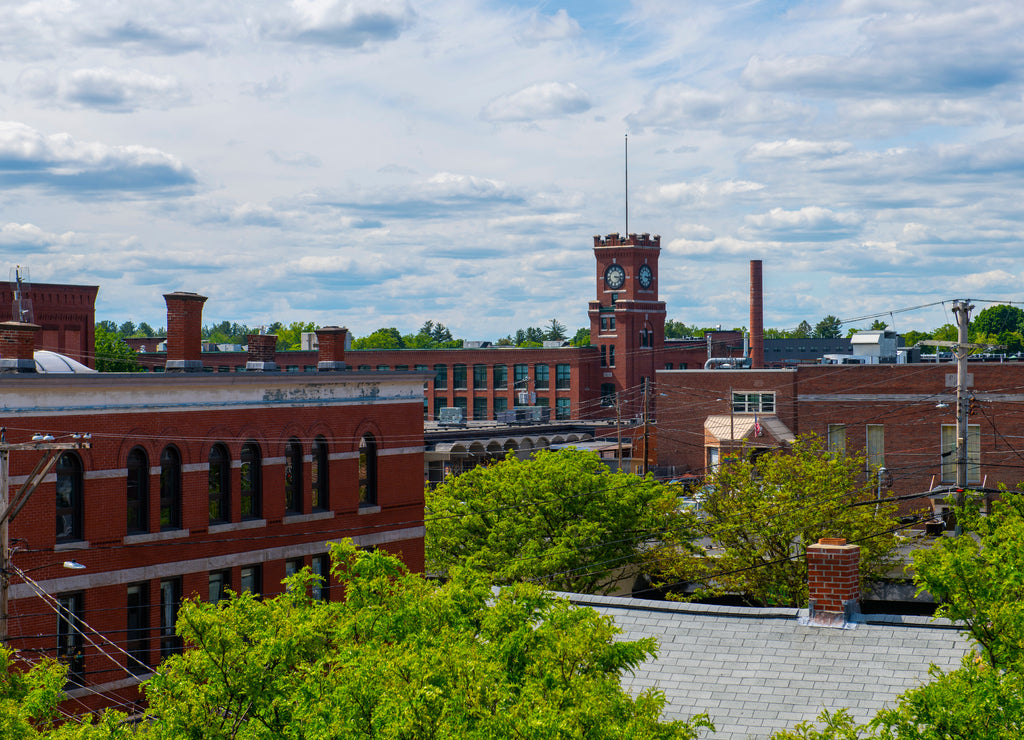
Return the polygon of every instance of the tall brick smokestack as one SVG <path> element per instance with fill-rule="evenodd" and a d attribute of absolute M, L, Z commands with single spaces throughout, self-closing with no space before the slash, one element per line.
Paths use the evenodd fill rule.
<path fill-rule="evenodd" d="M 750 354 L 753 368 L 764 368 L 764 337 L 763 314 L 762 260 L 751 260 L 750 265 Z"/>
<path fill-rule="evenodd" d="M 207 297 L 195 293 L 183 292 L 175 292 L 164 295 L 167 308 L 167 350 L 166 371 L 189 372 L 201 372 L 203 368 L 202 361 L 202 310 Z"/>

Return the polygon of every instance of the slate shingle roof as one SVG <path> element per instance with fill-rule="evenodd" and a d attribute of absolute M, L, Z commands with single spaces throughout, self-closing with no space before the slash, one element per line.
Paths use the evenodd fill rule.
<path fill-rule="evenodd" d="M 706 737 L 716 740 L 743 740 L 767 737 L 776 730 L 790 728 L 801 721 L 814 719 L 822 709 L 848 708 L 857 721 L 865 721 L 907 689 L 926 683 L 930 662 L 944 669 L 956 668 L 971 645 L 949 621 L 912 616 L 864 615 L 848 628 L 807 626 L 807 610 L 729 607 L 571 594 L 562 594 L 573 603 L 594 608 L 613 618 L 626 640 L 652 636 L 659 640 L 659 656 L 622 680 L 627 688 L 639 690 L 655 686 L 667 696 L 666 719 L 686 718 L 706 710 L 719 729 Z"/>

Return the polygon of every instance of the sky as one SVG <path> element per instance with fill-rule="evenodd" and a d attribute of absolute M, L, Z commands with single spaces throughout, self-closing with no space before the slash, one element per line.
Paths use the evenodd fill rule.
<path fill-rule="evenodd" d="M 809 3 L 664 0 L 535 2 L 464 0 L 133 0 L 7 0 L 0 5 L 0 254 L 9 274 L 20 264 L 33 281 L 100 285 L 96 318 L 165 324 L 164 293 L 182 289 L 207 295 L 204 322 L 235 321 L 252 325 L 297 321 L 347 326 L 357 337 L 386 326 L 413 333 L 427 320 L 444 323 L 460 338 L 491 339 L 556 318 L 571 330 L 589 325 L 586 308 L 596 289 L 592 236 L 626 231 L 625 136 L 629 141 L 628 231 L 661 235 L 659 292 L 671 319 L 704 326 L 747 326 L 750 259 L 764 261 L 765 326 L 787 328 L 831 314 L 847 320 L 877 314 L 897 330 L 930 329 L 951 321 L 950 300 L 1020 301 L 1024 274 L 1024 4 L 1017 1 L 823 0 Z"/>

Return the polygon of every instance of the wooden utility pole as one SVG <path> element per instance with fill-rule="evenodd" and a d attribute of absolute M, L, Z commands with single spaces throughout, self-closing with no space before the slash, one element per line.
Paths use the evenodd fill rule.
<path fill-rule="evenodd" d="M 643 436 L 644 442 L 643 446 L 644 450 L 643 471 L 643 475 L 646 477 L 649 471 L 649 395 L 648 390 L 649 386 L 649 382 L 645 382 L 644 387 L 643 405 L 644 417 L 644 427 Z"/>
<path fill-rule="evenodd" d="M 959 507 L 964 504 L 965 490 L 967 483 L 968 451 L 968 429 L 969 399 L 967 388 L 968 375 L 967 370 L 967 358 L 969 354 L 968 341 L 968 333 L 970 313 L 974 306 L 967 301 L 954 301 L 952 309 L 957 321 L 959 346 L 956 351 L 957 369 L 956 442 L 956 485 L 959 490 L 957 503 Z"/>
<path fill-rule="evenodd" d="M 4 429 L 0 428 L 0 645 L 8 642 L 10 569 L 11 554 L 9 532 L 9 525 L 27 502 L 38 486 L 53 468 L 61 454 L 66 450 L 87 449 L 91 447 L 91 434 L 71 434 L 71 441 L 56 441 L 49 435 L 35 435 L 31 441 L 23 443 L 7 443 Z M 11 451 L 38 451 L 44 453 L 26 480 L 13 496 L 9 496 L 9 460 Z"/>

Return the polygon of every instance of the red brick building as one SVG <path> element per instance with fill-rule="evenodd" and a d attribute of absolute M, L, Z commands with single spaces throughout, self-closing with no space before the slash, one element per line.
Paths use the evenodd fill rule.
<path fill-rule="evenodd" d="M 349 350 L 347 369 L 355 373 L 407 371 L 432 372 L 423 390 L 424 419 L 438 419 L 442 408 L 462 408 L 469 420 L 494 420 L 503 412 L 524 405 L 549 407 L 552 419 L 586 419 L 612 417 L 617 413 L 627 419 L 643 415 L 644 384 L 661 368 L 701 368 L 709 357 L 738 357 L 743 355 L 743 337 L 736 331 L 715 332 L 707 339 L 665 340 L 666 305 L 658 299 L 660 236 L 615 233 L 593 239 L 595 298 L 587 303 L 591 326 L 591 347 L 516 348 L 495 346 L 440 350 Z M 245 352 L 204 352 L 200 359 L 206 371 L 236 372 L 244 369 L 249 358 Z M 280 352 L 273 358 L 279 369 L 296 372 L 316 371 L 316 352 Z M 139 357 L 144 367 L 160 371 L 166 362 L 163 353 L 153 352 L 154 341 L 132 340 L 149 351 Z M 654 409 L 657 399 L 650 397 L 649 408 Z"/>
<path fill-rule="evenodd" d="M 195 373 L 203 296 L 179 293 L 166 295 L 170 338 L 164 374 L 39 374 L 24 371 L 0 374 L 1 420 L 7 443 L 27 442 L 38 433 L 59 442 L 75 434 L 91 434 L 91 448 L 65 452 L 10 525 L 13 564 L 8 627 L 11 643 L 24 656 L 57 655 L 72 668 L 71 709 L 135 700 L 138 680 L 178 645 L 172 627 L 177 605 L 184 596 L 218 599 L 227 588 L 275 595 L 285 575 L 305 565 L 327 577 L 326 542 L 350 536 L 363 547 L 380 547 L 400 555 L 413 571 L 423 568 L 423 470 L 422 373 L 343 373 L 345 329 L 322 329 L 320 370 L 314 374 L 251 371 L 241 374 Z M 10 452 L 11 493 L 15 496 L 44 452 L 25 448 Z M 55 600 L 44 598 L 17 572 L 23 571 Z M 7 328 L 33 337 L 39 329 L 10 323 Z M 31 341 L 7 352 L 31 354 Z M 86 568 L 67 571 L 61 563 L 72 560 Z M 315 595 L 331 598 L 330 582 Z M 74 620 L 83 619 L 96 635 Z"/>
<path fill-rule="evenodd" d="M 92 286 L 35 283 L 27 285 L 7 284 L 0 288 L 0 321 L 18 320 L 39 325 L 41 330 L 36 342 L 37 349 L 58 352 L 90 367 L 95 367 L 93 352 L 94 345 L 95 303 L 99 287 Z M 22 317 L 16 316 L 19 297 Z"/>
<path fill-rule="evenodd" d="M 658 371 L 657 380 L 661 403 L 658 410 L 658 463 L 680 472 L 703 473 L 743 447 L 777 447 L 802 434 L 815 433 L 831 445 L 865 454 L 872 475 L 884 465 L 883 488 L 900 495 L 926 492 L 955 483 L 955 426 L 956 366 L 948 364 L 923 363 L 898 365 L 826 365 L 758 370 Z M 1024 479 L 1024 462 L 1018 441 L 1024 437 L 1024 364 L 969 363 L 969 389 L 972 395 L 968 442 L 968 483 L 994 489 L 1000 484 L 1014 486 Z M 923 499 L 904 503 L 907 510 L 929 503 Z"/>

